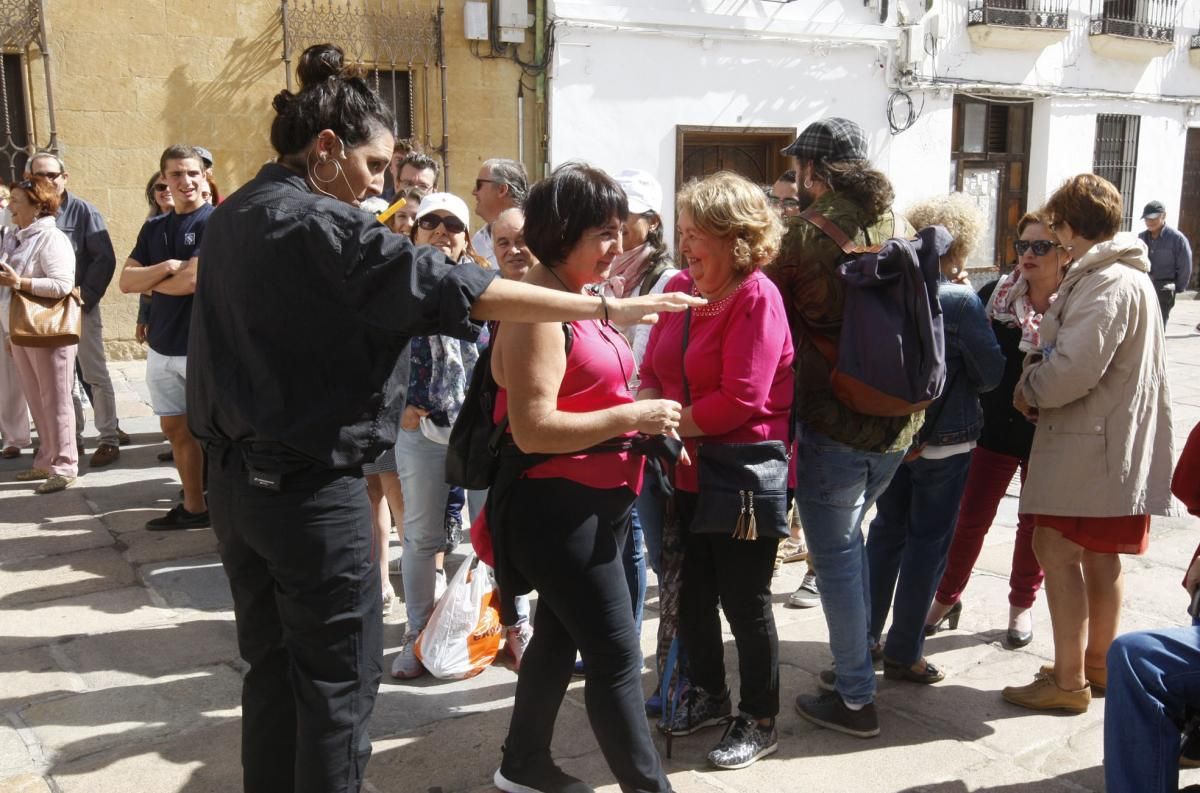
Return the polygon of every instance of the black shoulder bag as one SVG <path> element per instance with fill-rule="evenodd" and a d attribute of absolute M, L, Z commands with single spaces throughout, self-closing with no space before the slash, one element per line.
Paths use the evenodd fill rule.
<path fill-rule="evenodd" d="M 757 540 L 760 536 L 779 540 L 788 537 L 788 480 L 791 450 L 794 437 L 794 415 L 789 415 L 788 444 L 776 440 L 742 443 L 701 442 L 698 446 L 699 495 L 696 512 L 689 530 L 694 532 L 729 534 L 738 540 Z M 691 311 L 689 307 L 685 320 L 681 359 L 685 406 L 691 404 L 690 388 L 687 381 L 685 359 L 690 333 Z"/>

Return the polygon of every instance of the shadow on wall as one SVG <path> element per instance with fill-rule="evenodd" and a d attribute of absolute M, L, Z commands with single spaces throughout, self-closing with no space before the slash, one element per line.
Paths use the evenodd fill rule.
<path fill-rule="evenodd" d="M 216 177 L 223 193 L 228 194 L 237 186 L 229 183 L 233 173 L 245 178 L 255 173 L 269 151 L 267 139 L 270 121 L 273 116 L 269 101 L 275 91 L 284 87 L 282 68 L 280 64 L 281 35 L 277 20 L 252 39 L 240 38 L 228 40 L 228 48 L 223 52 L 214 46 L 211 57 L 220 59 L 214 65 L 212 76 L 196 77 L 198 70 L 185 64 L 174 68 L 167 78 L 168 97 L 162 111 L 162 118 L 169 142 L 189 142 L 208 147 L 217 156 Z M 266 85 L 273 71 L 278 82 L 277 88 Z"/>

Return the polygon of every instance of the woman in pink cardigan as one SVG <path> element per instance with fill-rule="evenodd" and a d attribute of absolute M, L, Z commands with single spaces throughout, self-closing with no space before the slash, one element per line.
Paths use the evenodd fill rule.
<path fill-rule="evenodd" d="M 677 198 L 681 252 L 690 267 L 667 283 L 667 291 L 686 291 L 705 297 L 709 303 L 685 313 L 662 317 L 652 330 L 642 363 L 639 399 L 666 398 L 685 403 L 679 429 L 693 463 L 700 463 L 700 446 L 787 440 L 793 391 L 793 349 L 782 297 L 760 268 L 776 255 L 783 230 L 761 189 L 741 177 L 724 172 L 685 186 Z M 727 721 L 733 712 L 726 682 L 718 604 L 723 610 L 734 635 L 739 656 L 740 690 L 739 713 L 708 757 L 711 766 L 739 769 L 777 750 L 775 720 L 779 707 L 778 641 L 771 606 L 770 585 L 778 542 L 789 535 L 786 521 L 757 520 L 757 538 L 745 539 L 749 532 L 735 534 L 735 525 L 717 527 L 697 513 L 701 488 L 697 465 L 680 465 L 675 472 L 675 508 L 685 540 L 678 628 L 688 659 L 691 686 L 673 715 L 665 705 L 660 730 L 670 735 L 684 735 Z"/>
<path fill-rule="evenodd" d="M 6 238 L 0 257 L 0 322 L 9 334 L 9 309 L 15 290 L 43 297 L 61 298 L 75 287 L 75 258 L 70 240 L 54 225 L 61 198 L 48 180 L 36 177 L 13 186 L 10 208 L 17 231 Z M 38 494 L 58 492 L 71 485 L 77 477 L 78 463 L 74 409 L 71 396 L 77 347 L 32 348 L 13 345 L 11 349 L 17 374 L 37 426 L 40 444 L 31 469 L 17 474 L 17 481 L 45 480 L 35 489 Z"/>

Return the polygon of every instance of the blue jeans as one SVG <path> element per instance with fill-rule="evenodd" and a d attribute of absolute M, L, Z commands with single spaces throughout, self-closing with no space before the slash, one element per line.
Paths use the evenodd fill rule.
<path fill-rule="evenodd" d="M 869 599 L 868 563 L 861 526 L 864 515 L 891 480 L 904 455 L 902 451 L 879 453 L 856 450 L 802 424 L 798 425 L 796 503 L 804 529 L 830 635 L 830 646 L 837 672 L 837 692 L 847 704 L 867 704 L 874 700 L 875 678 L 869 647 L 868 603 Z"/>
<path fill-rule="evenodd" d="M 662 554 L 663 530 L 667 498 L 657 474 L 651 471 L 648 463 L 642 490 L 636 499 L 637 521 L 640 525 L 643 536 L 648 566 L 660 578 L 662 568 L 661 562 Z"/>
<path fill-rule="evenodd" d="M 1179 786 L 1178 759 L 1180 748 L 1180 735 L 1188 709 L 1200 707 L 1200 627 L 1181 627 L 1123 634 L 1112 643 L 1107 656 L 1108 675 L 1105 702 L 1104 767 L 1107 793 L 1175 793 Z"/>
<path fill-rule="evenodd" d="M 631 531 L 626 539 L 622 553 L 624 570 L 630 593 L 636 630 L 639 636 L 641 631 L 647 582 L 647 568 L 643 530 L 636 505 L 631 514 Z"/>
<path fill-rule="evenodd" d="M 404 498 L 404 535 L 401 565 L 407 617 L 407 636 L 413 640 L 426 625 L 434 607 L 435 557 L 445 543 L 445 516 L 450 487 L 445 481 L 444 471 L 447 447 L 427 438 L 419 431 L 400 430 L 395 447 L 397 468 Z"/>
<path fill-rule="evenodd" d="M 913 665 L 922 657 L 925 619 L 946 566 L 947 556 L 954 534 L 962 494 L 965 487 L 971 454 L 965 453 L 942 459 L 919 458 L 902 464 L 877 503 L 877 513 L 870 526 L 867 542 L 871 604 L 870 636 L 880 640 L 890 607 L 892 614 L 892 624 L 887 636 L 885 652 L 888 659 L 906 665 Z"/>

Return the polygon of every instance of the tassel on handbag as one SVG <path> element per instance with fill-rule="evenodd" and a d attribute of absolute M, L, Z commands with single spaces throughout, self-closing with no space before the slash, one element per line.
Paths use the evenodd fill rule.
<path fill-rule="evenodd" d="M 742 507 L 733 534 L 733 539 L 746 540 L 754 540 L 758 539 L 756 520 L 753 501 L 753 491 L 747 490 L 737 491 L 742 501 Z"/>

